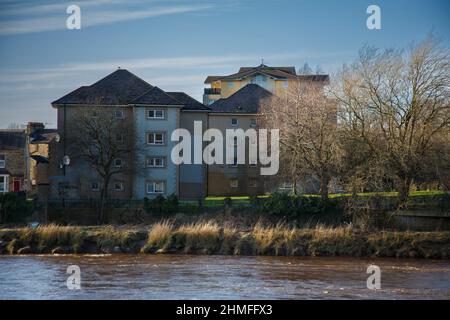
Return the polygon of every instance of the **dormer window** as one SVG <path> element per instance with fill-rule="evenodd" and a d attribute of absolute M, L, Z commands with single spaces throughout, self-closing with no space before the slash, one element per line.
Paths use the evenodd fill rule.
<path fill-rule="evenodd" d="M 235 127 L 238 126 L 238 119 L 236 118 L 232 118 L 231 121 L 231 126 Z"/>

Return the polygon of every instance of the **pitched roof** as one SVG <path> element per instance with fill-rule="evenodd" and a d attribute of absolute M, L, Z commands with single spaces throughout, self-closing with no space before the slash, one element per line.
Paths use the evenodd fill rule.
<path fill-rule="evenodd" d="M 49 159 L 48 158 L 41 155 L 31 155 L 30 157 L 36 161 L 36 162 L 41 163 L 49 163 Z"/>
<path fill-rule="evenodd" d="M 206 84 L 211 83 L 215 81 L 219 80 L 224 77 L 222 76 L 207 76 L 207 77 L 204 82 Z"/>
<path fill-rule="evenodd" d="M 184 104 L 183 110 L 202 110 L 207 111 L 211 110 L 210 108 L 204 105 L 195 99 L 183 92 L 167 92 L 167 94 L 168 94 L 175 99 L 183 104 Z"/>
<path fill-rule="evenodd" d="M 239 72 L 226 76 L 208 76 L 203 83 L 207 84 L 219 80 L 239 80 L 247 77 L 253 74 L 258 73 L 264 74 L 271 77 L 278 79 L 296 79 L 308 81 L 329 82 L 329 75 L 297 75 L 294 67 L 270 67 L 262 64 L 256 67 L 240 67 Z"/>
<path fill-rule="evenodd" d="M 274 97 L 274 95 L 270 92 L 256 84 L 248 84 L 227 98 L 223 98 L 218 100 L 211 105 L 212 112 L 223 113 L 258 113 L 260 110 L 260 106 L 263 100 Z"/>
<path fill-rule="evenodd" d="M 297 75 L 298 79 L 306 81 L 329 82 L 329 75 Z"/>
<path fill-rule="evenodd" d="M 296 72 L 295 67 L 291 66 L 289 67 L 271 67 L 271 69 L 281 70 L 281 71 L 294 75 L 296 75 Z M 242 67 L 239 69 L 239 73 L 244 72 L 250 71 L 251 70 L 255 68 L 256 67 Z M 270 68 L 270 67 L 263 65 L 264 66 L 268 68 Z"/>
<path fill-rule="evenodd" d="M 108 105 L 123 105 L 128 103 L 153 87 L 153 86 L 125 69 L 118 69 L 90 86 L 83 86 L 75 90 L 52 103 L 57 105 L 66 104 L 85 104 Z"/>
<path fill-rule="evenodd" d="M 175 105 L 179 106 L 183 104 L 182 103 L 172 97 L 164 91 L 157 87 L 153 87 L 137 98 L 130 101 L 131 104 L 135 104 L 156 105 Z"/>
<path fill-rule="evenodd" d="M 24 130 L 1 130 L 0 133 L 0 150 L 5 150 L 22 149 L 25 147 L 26 139 L 26 134 Z"/>

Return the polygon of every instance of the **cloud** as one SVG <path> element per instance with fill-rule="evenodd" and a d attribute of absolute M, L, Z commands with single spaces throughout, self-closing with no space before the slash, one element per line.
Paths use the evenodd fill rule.
<path fill-rule="evenodd" d="M 125 9 L 117 4 L 131 4 L 122 0 L 98 0 L 90 2 L 79 2 L 81 9 L 81 27 L 83 28 L 120 22 L 136 20 L 168 15 L 180 14 L 208 10 L 215 7 L 214 3 L 204 4 L 191 4 L 187 5 L 173 4 L 161 6 L 149 6 L 147 1 L 144 6 L 136 6 L 132 8 Z M 68 4 L 54 3 L 50 4 L 31 7 L 25 7 L 23 4 L 6 8 L 0 15 L 0 35 L 5 35 L 31 33 L 60 30 L 63 30 L 68 16 L 65 10 Z M 91 7 L 96 6 L 95 10 L 83 10 L 87 7 Z M 5 19 L 9 15 L 19 15 L 18 17 Z M 109 10 L 101 10 L 107 5 Z M 34 17 L 27 16 L 34 13 Z M 133 1 L 137 3 L 141 3 L 141 1 Z"/>

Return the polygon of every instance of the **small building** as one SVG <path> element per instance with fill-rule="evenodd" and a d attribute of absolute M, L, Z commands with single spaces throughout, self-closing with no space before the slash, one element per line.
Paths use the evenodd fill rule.
<path fill-rule="evenodd" d="M 25 191 L 26 179 L 26 130 L 16 129 L 9 130 L 0 130 L 0 194 L 10 192 L 15 192 L 17 193 Z"/>

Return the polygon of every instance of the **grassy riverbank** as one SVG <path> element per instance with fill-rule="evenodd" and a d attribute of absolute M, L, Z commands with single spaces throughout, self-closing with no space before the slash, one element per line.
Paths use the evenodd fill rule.
<path fill-rule="evenodd" d="M 258 223 L 245 230 L 232 225 L 221 225 L 213 221 L 202 221 L 190 224 L 175 225 L 169 221 L 162 221 L 152 225 L 135 227 L 129 226 L 116 227 L 112 226 L 88 227 L 50 225 L 34 228 L 0 229 L 0 254 L 11 254 L 116 253 L 141 253 L 145 254 L 166 253 L 243 255 L 329 256 L 342 256 L 365 257 L 369 256 L 384 257 L 440 258 L 450 259 L 450 232 L 399 232 L 389 231 L 363 232 L 348 226 L 335 228 L 319 226 L 311 228 L 297 228 L 282 224 L 268 226 Z"/>

